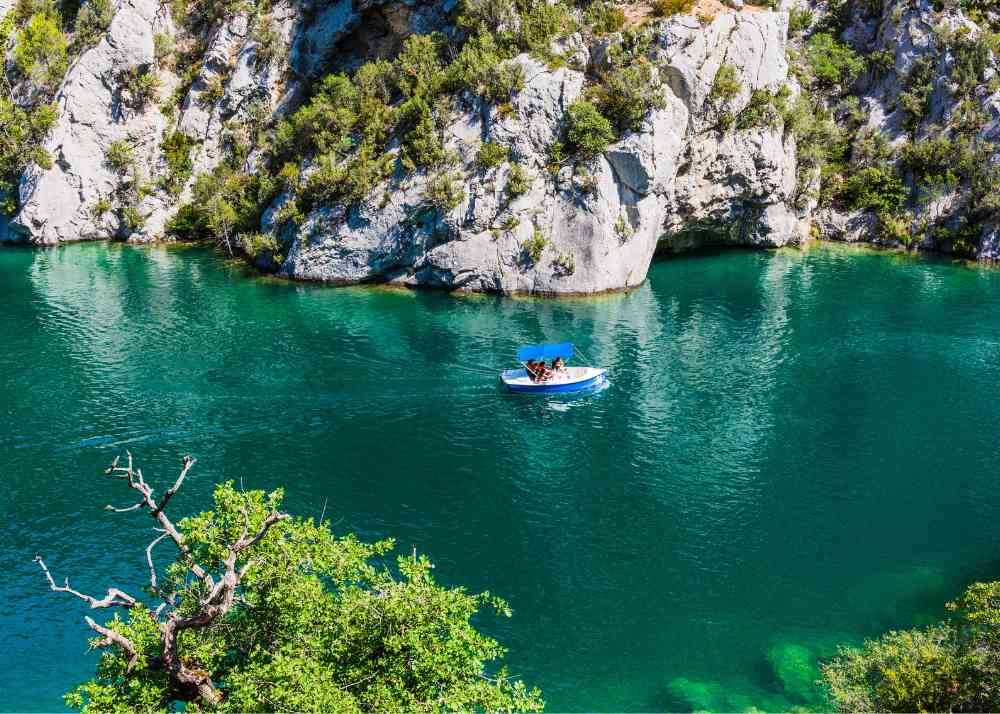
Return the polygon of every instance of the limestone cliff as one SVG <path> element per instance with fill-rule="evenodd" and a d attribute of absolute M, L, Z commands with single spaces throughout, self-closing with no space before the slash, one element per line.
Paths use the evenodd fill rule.
<path fill-rule="evenodd" d="M 807 221 L 790 207 L 795 187 L 795 144 L 778 126 L 719 132 L 708 98 L 716 73 L 725 61 L 739 68 L 740 90 L 732 105 L 745 106 L 754 90 L 778 91 L 788 79 L 784 50 L 787 14 L 768 12 L 723 13 L 705 27 L 691 16 L 658 23 L 649 52 L 665 84 L 665 106 L 647 115 L 639 131 L 629 133 L 594 160 L 552 168 L 549 148 L 560 136 L 565 110 L 584 89 L 586 69 L 548 68 L 526 55 L 517 58 L 527 78 L 508 115 L 499 117 L 495 107 L 473 102 L 448 129 L 447 145 L 463 159 L 458 170 L 465 185 L 462 199 L 448 212 L 428 211 L 424 200 L 428 174 L 418 174 L 401 183 L 379 186 L 368 199 L 346 211 L 325 207 L 314 210 L 292 240 L 292 247 L 278 272 L 299 279 L 352 283 L 375 280 L 486 291 L 540 293 L 591 293 L 641 284 L 658 244 L 682 250 L 711 232 L 710 240 L 773 247 L 801 240 L 808 228 Z M 515 198 L 509 198 L 510 164 L 479 170 L 474 159 L 484 142 L 510 146 L 511 159 L 525 170 L 530 188 Z M 588 47 L 579 36 L 569 39 L 585 64 L 600 63 L 599 47 Z M 537 240 L 535 257 L 524 248 Z"/>
<path fill-rule="evenodd" d="M 401 135 L 387 137 L 374 180 L 349 192 L 329 190 L 305 201 L 304 185 L 323 181 L 323 168 L 342 161 L 340 179 L 354 170 L 351 152 L 365 150 L 355 135 L 342 135 L 339 146 L 285 151 L 283 168 L 260 138 L 307 104 L 324 77 L 355 70 L 369 59 L 394 57 L 407 37 L 438 32 L 451 59 L 470 35 L 458 22 L 468 3 L 431 0 L 275 0 L 267 5 L 208 3 L 219 12 L 192 19 L 151 0 L 112 0 L 109 22 L 89 45 L 72 39 L 69 67 L 51 95 L 57 115 L 42 144 L 52 162 L 26 161 L 10 226 L 0 218 L 0 239 L 45 244 L 87 239 L 167 240 L 178 207 L 212 198 L 195 181 L 226 181 L 217 170 L 227 161 L 236 173 L 259 178 L 250 227 L 235 219 L 197 226 L 231 250 L 242 251 L 262 268 L 290 278 L 335 283 L 381 282 L 505 293 L 568 294 L 628 288 L 643 281 L 655 251 L 684 251 L 707 243 L 769 247 L 799 243 L 812 235 L 1000 257 L 1000 220 L 984 189 L 994 176 L 968 167 L 998 163 L 994 143 L 1000 136 L 1000 94 L 992 49 L 981 42 L 992 15 L 970 17 L 954 2 L 937 8 L 928 0 L 895 0 L 881 4 L 788 2 L 778 10 L 700 0 L 691 13 L 656 20 L 645 3 L 625 6 L 619 28 L 598 30 L 591 11 L 568 2 L 566 29 L 506 60 L 519 80 L 506 100 L 459 88 L 432 111 L 446 167 L 413 164 Z M 564 155 L 568 110 L 578 100 L 591 98 L 624 46 L 632 43 L 630 62 L 643 62 L 654 102 L 597 152 Z M 17 67 L 19 32 L 4 35 L 12 96 L 30 112 L 42 100 L 30 72 Z M 922 140 L 952 136 L 966 167 L 956 171 L 918 150 Z M 488 9 L 498 39 L 529 23 L 502 1 L 474 0 Z M 968 130 L 969 99 L 980 108 L 973 133 Z M 482 152 L 499 147 L 504 155 L 498 161 L 482 161 Z M 0 15 L 15 16 L 12 0 L 0 0 Z M 399 112 L 409 94 L 386 100 Z"/>

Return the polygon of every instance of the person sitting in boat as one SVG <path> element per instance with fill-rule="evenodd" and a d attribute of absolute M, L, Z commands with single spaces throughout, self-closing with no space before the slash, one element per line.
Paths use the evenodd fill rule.
<path fill-rule="evenodd" d="M 566 372 L 566 368 L 565 361 L 562 357 L 557 357 L 553 363 L 552 369 L 553 373 L 557 374 L 561 374 Z"/>
<path fill-rule="evenodd" d="M 531 381 L 539 381 L 545 370 L 544 362 L 540 362 L 533 360 L 528 360 L 525 364 L 526 371 Z"/>

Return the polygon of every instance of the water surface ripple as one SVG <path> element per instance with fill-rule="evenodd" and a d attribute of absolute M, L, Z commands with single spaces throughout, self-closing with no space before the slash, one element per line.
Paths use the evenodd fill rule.
<path fill-rule="evenodd" d="M 327 500 L 338 529 L 373 538 L 391 535 L 432 555 L 443 581 L 502 594 L 513 604 L 514 619 L 481 623 L 510 647 L 510 669 L 543 689 L 551 710 L 639 710 L 693 708 L 690 685 L 762 706 L 805 703 L 776 678 L 767 656 L 775 645 L 798 643 L 818 652 L 834 643 L 940 614 L 940 604 L 971 578 L 999 577 L 1000 500 L 996 491 L 1000 357 L 1000 271 L 824 247 L 798 252 L 706 254 L 654 264 L 648 283 L 626 295 L 562 301 L 465 297 L 374 289 L 326 289 L 255 278 L 201 250 L 86 245 L 43 251 L 0 249 L 0 428 L 0 509 L 0 631 L 0 709 L 58 710 L 62 693 L 94 668 L 79 603 L 49 593 L 30 558 L 43 552 L 58 578 L 68 574 L 79 590 L 141 584 L 147 524 L 140 518 L 104 513 L 103 505 L 128 500 L 99 474 L 114 452 L 131 448 L 161 486 L 173 477 L 183 452 L 201 460 L 173 505 L 177 514 L 202 507 L 214 481 L 235 477 L 249 487 L 285 486 L 293 511 L 318 514 Z M 519 342 L 572 339 L 611 373 L 611 388 L 586 398 L 528 398 L 507 396 L 478 368 L 503 368 Z"/>

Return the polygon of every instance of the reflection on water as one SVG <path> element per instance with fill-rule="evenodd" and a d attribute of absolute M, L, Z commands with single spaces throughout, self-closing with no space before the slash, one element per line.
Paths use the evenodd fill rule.
<path fill-rule="evenodd" d="M 259 279 L 203 250 L 85 245 L 46 251 L 0 250 L 0 330 L 7 367 L 0 379 L 0 466 L 5 476 L 4 509 L 0 624 L 11 643 L 0 657 L 0 697 L 4 709 L 54 709 L 62 692 L 93 666 L 76 604 L 50 597 L 30 560 L 40 551 L 81 589 L 142 582 L 141 523 L 100 510 L 119 495 L 98 474 L 113 452 L 130 447 L 159 484 L 171 480 L 184 452 L 200 458 L 176 504 L 179 512 L 199 508 L 216 480 L 241 477 L 248 488 L 286 485 L 291 508 L 303 514 L 334 513 L 337 529 L 373 538 L 389 535 L 431 554 L 444 581 L 503 594 L 516 610 L 514 620 L 482 623 L 509 645 L 512 671 L 543 688 L 551 710 L 780 709 L 817 706 L 808 684 L 836 644 L 941 613 L 940 604 L 970 578 L 996 576 L 992 555 L 1000 529 L 995 488 L 1000 355 L 1000 272 L 832 249 L 708 254 L 657 263 L 648 283 L 626 294 L 562 301 L 465 297 L 382 289 L 330 289 Z M 609 387 L 595 394 L 539 397 L 505 394 L 496 379 L 521 343 L 570 339 L 611 374 Z"/>

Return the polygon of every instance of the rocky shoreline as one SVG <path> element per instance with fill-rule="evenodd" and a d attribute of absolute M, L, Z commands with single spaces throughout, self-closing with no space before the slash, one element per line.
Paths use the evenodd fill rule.
<path fill-rule="evenodd" d="M 643 47 L 633 57 L 652 68 L 647 80 L 658 96 L 651 110 L 596 155 L 554 159 L 553 148 L 564 141 L 568 108 L 591 95 L 594 80 L 616 71 L 616 52 L 635 38 L 627 31 L 609 34 L 579 31 L 552 39 L 547 62 L 525 51 L 507 62 L 523 81 L 506 103 L 461 91 L 439 121 L 442 154 L 454 157 L 447 169 L 402 170 L 406 149 L 390 141 L 385 159 L 397 166 L 353 202 L 318 202 L 289 221 L 299 190 L 279 190 L 261 212 L 258 234 L 225 236 L 225 247 L 242 253 L 259 268 L 286 278 L 343 285 L 373 282 L 504 294 L 575 295 L 626 289 L 642 283 L 656 251 L 680 252 L 704 245 L 778 247 L 820 238 L 944 252 L 969 252 L 955 237 L 965 218 L 958 203 L 963 186 L 935 194 L 932 204 L 942 230 L 916 238 L 887 231 L 888 219 L 868 205 L 818 205 L 826 178 L 784 113 L 807 91 L 802 82 L 803 38 L 789 39 L 790 16 L 810 12 L 806 35 L 822 24 L 827 5 L 798 6 L 788 1 L 779 9 L 715 7 L 713 17 L 699 12 L 641 22 Z M 58 117 L 44 145 L 53 163 L 29 166 L 20 180 L 17 215 L 0 221 L 0 240 L 46 245 L 77 240 L 114 239 L 143 242 L 168 239 L 177 208 L 194 199 L 195 182 L 231 159 L 233 136 L 253 116 L 265 126 L 281 121 L 304 103 L 309 88 L 329 69 L 348 68 L 415 33 L 437 32 L 456 39 L 453 4 L 418 0 L 403 5 L 359 0 L 330 4 L 275 2 L 264 16 L 240 13 L 205 31 L 203 57 L 183 74 L 162 56 L 162 38 L 184 35 L 169 12 L 152 0 L 121 0 L 104 35 L 72 61 L 54 97 Z M 939 51 L 922 28 L 929 22 L 976 28 L 958 9 L 939 14 L 928 3 L 899 1 L 875 19 L 857 18 L 845 33 L 893 65 L 854 80 L 854 108 L 833 107 L 833 118 L 855 126 L 853 138 L 878 126 L 889 144 L 904 140 L 898 81 L 922 56 Z M 121 84 L 122 67 L 156 75 L 157 96 L 179 97 L 180 104 L 140 103 Z M 955 111 L 960 99 L 939 81 L 931 97 L 927 126 Z M 972 254 L 986 261 L 1000 257 L 1000 229 L 986 220 Z M 264 170 L 252 140 L 240 169 L 251 175 Z M 428 198 L 446 178 L 455 196 L 432 205 Z M 295 171 L 305 181 L 321 167 L 308 155 Z M 185 170 L 178 177 L 172 151 L 179 140 L 185 148 Z M 267 42 L 288 50 L 280 59 L 260 60 Z M 108 157 L 126 143 L 129 163 L 124 169 Z M 502 160 L 484 164 L 483 152 L 500 146 Z M 952 71 L 946 54 L 934 69 L 942 78 Z M 31 94 L 25 79 L 15 93 Z M 982 129 L 990 137 L 1000 119 Z"/>

